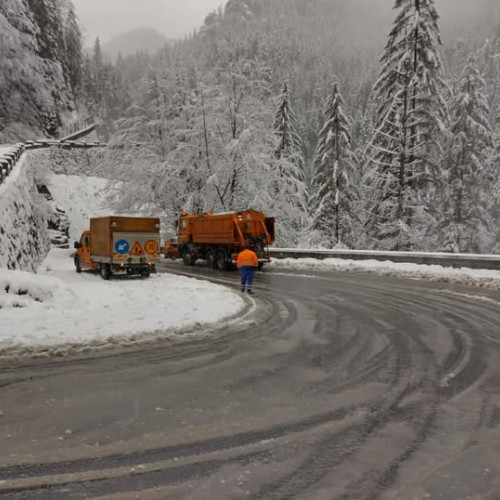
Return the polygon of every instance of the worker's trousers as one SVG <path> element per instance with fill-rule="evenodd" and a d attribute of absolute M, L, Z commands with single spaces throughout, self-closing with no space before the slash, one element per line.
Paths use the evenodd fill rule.
<path fill-rule="evenodd" d="M 242 266 L 241 268 L 240 266 L 241 276 L 241 287 L 242 291 L 244 291 L 246 286 L 246 290 L 252 290 L 253 282 L 254 269 L 256 269 L 252 266 Z"/>

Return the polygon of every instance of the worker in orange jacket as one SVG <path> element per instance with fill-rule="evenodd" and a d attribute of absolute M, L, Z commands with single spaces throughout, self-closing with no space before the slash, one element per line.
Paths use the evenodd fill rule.
<path fill-rule="evenodd" d="M 237 266 L 241 273 L 241 291 L 245 293 L 245 287 L 248 294 L 252 294 L 253 278 L 254 271 L 258 266 L 259 263 L 257 254 L 247 245 L 244 250 L 239 253 L 237 259 Z"/>

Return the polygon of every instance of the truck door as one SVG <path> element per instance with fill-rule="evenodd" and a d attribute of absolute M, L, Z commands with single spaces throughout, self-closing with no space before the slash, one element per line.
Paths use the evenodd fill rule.
<path fill-rule="evenodd" d="M 92 269 L 92 264 L 90 256 L 90 232 L 85 231 L 82 236 L 81 245 L 79 250 L 80 264 L 82 268 L 87 269 Z"/>

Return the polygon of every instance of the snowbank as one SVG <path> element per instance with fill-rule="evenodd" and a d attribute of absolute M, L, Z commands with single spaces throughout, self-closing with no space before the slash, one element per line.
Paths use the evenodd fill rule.
<path fill-rule="evenodd" d="M 0 309 L 4 309 L 26 308 L 30 307 L 45 311 L 51 308 L 53 303 L 67 304 L 76 299 L 70 289 L 64 285 L 62 281 L 46 276 L 39 276 L 32 273 L 16 271 L 0 270 Z M 2 333 L 5 325 L 2 324 Z"/>
<path fill-rule="evenodd" d="M 97 275 L 86 273 L 76 274 L 69 250 L 53 249 L 41 267 L 38 274 L 0 270 L 0 353 L 22 352 L 24 348 L 53 348 L 60 345 L 97 347 L 105 345 L 147 340 L 173 338 L 187 331 L 199 333 L 203 330 L 202 325 L 217 323 L 241 311 L 245 305 L 243 298 L 229 289 L 208 282 L 166 274 L 153 275 L 148 279 L 133 277 L 117 277 L 109 281 L 104 281 Z"/>
<path fill-rule="evenodd" d="M 291 258 L 281 259 L 272 258 L 268 267 L 274 269 L 314 270 L 319 271 L 329 271 L 333 270 L 346 271 L 370 272 L 388 276 L 401 276 L 414 278 L 457 283 L 500 290 L 500 271 L 484 270 L 464 268 L 457 269 L 433 265 L 424 265 L 405 263 L 396 263 L 388 261 L 364 260 L 364 261 L 329 258 L 322 260 L 307 258 L 295 259 Z"/>

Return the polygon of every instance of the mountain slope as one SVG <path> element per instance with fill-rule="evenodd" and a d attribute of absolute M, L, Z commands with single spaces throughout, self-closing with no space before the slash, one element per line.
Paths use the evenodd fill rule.
<path fill-rule="evenodd" d="M 155 30 L 147 28 L 139 28 L 118 35 L 114 37 L 109 41 L 103 45 L 103 52 L 114 61 L 121 52 L 122 56 L 132 55 L 138 52 L 147 52 L 153 54 L 162 48 L 167 42 L 167 38 Z"/>
<path fill-rule="evenodd" d="M 43 30 L 37 23 L 32 8 L 27 0 L 1 0 L 0 5 L 0 143 L 39 138 L 45 136 L 50 128 L 56 127 L 71 115 L 74 109 L 72 95 L 64 76 L 63 63 L 52 56 L 41 56 L 45 48 L 40 45 L 40 34 Z"/>

